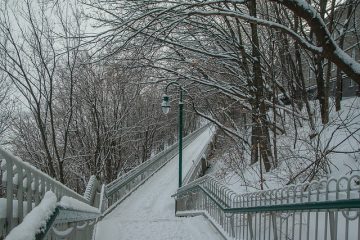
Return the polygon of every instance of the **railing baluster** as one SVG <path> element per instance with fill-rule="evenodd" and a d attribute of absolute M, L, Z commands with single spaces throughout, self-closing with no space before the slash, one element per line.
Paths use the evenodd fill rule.
<path fill-rule="evenodd" d="M 41 177 L 41 197 L 42 199 L 44 195 L 46 190 L 46 185 L 44 177 Z"/>
<path fill-rule="evenodd" d="M 272 213 L 271 215 L 273 227 L 273 238 L 274 240 L 278 240 L 277 228 L 276 219 L 275 213 Z M 270 233 L 269 235 L 269 240 L 270 238 Z"/>
<path fill-rule="evenodd" d="M 255 232 L 255 236 L 254 239 L 263 240 L 262 237 L 262 230 L 266 228 L 261 226 L 263 225 L 263 217 L 262 213 L 254 213 L 253 216 L 255 215 L 255 217 L 258 216 L 259 216 L 258 221 L 259 219 L 259 224 L 256 224 L 256 220 L 255 223 L 253 225 L 253 231 Z M 256 236 L 256 232 L 257 230 L 258 234 Z M 254 219 L 254 217 L 252 218 Z"/>
<path fill-rule="evenodd" d="M 336 239 L 335 222 L 335 218 L 334 214 L 335 215 L 333 211 L 329 211 L 329 215 L 330 231 L 330 236 L 331 240 L 336 240 L 337 238 Z"/>
<path fill-rule="evenodd" d="M 39 189 L 39 176 L 37 175 L 34 176 L 33 186 L 32 186 L 34 193 L 34 198 L 35 206 L 37 206 L 40 202 L 40 198 L 39 194 L 40 196 Z"/>
<path fill-rule="evenodd" d="M 249 236 L 250 233 L 249 232 L 249 225 L 248 227 L 249 223 L 248 225 L 249 218 L 248 220 L 248 214 L 245 215 L 244 213 L 244 218 L 246 215 L 246 220 L 244 221 L 244 229 L 246 226 L 246 239 L 247 239 L 251 238 Z M 247 221 L 247 225 L 245 222 L 245 221 Z"/>
<path fill-rule="evenodd" d="M 358 240 L 360 240 L 360 213 L 358 210 L 357 215 L 357 223 L 358 221 L 357 228 L 357 236 Z"/>
<path fill-rule="evenodd" d="M 318 240 L 319 230 L 318 232 L 319 222 L 319 215 L 318 210 L 315 214 L 315 233 L 314 231 L 315 236 L 315 240 Z"/>
<path fill-rule="evenodd" d="M 251 240 L 252 240 L 256 239 L 254 237 L 254 233 L 253 233 L 254 231 L 252 221 L 252 215 L 248 213 L 247 216 L 248 222 L 248 226 L 250 237 Z"/>
<path fill-rule="evenodd" d="M 233 213 L 232 215 L 229 219 L 229 226 L 230 236 L 234 238 L 236 236 L 235 229 L 235 217 Z"/>
<path fill-rule="evenodd" d="M 28 168 L 27 170 L 27 180 L 26 184 L 27 194 L 26 192 L 27 198 L 27 214 L 32 210 L 33 206 L 32 196 L 33 196 L 31 187 L 32 181 L 32 174 L 30 170 Z"/>
<path fill-rule="evenodd" d="M 24 211 L 23 210 L 23 195 L 24 191 L 23 184 L 23 169 L 19 166 L 18 168 L 17 166 L 18 172 L 17 186 L 18 188 L 17 194 L 18 206 L 18 216 L 17 216 L 19 224 L 21 222 L 22 222 L 24 216 L 23 215 Z"/>
<path fill-rule="evenodd" d="M 6 159 L 6 177 L 7 205 L 6 223 L 5 229 L 7 230 L 4 232 L 9 233 L 12 228 L 14 227 L 13 216 L 13 162 L 8 159 Z"/>

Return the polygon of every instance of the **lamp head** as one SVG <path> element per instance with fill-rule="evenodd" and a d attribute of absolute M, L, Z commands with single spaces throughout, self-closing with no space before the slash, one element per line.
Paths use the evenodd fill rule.
<path fill-rule="evenodd" d="M 163 113 L 165 114 L 169 113 L 170 109 L 170 102 L 169 95 L 168 97 L 165 93 L 162 98 L 163 100 L 161 105 Z"/>

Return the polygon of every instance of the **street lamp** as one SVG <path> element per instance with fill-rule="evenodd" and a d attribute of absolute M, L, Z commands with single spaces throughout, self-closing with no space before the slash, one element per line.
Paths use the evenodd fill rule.
<path fill-rule="evenodd" d="M 174 81 L 169 83 L 168 83 L 165 88 L 165 95 L 164 93 L 162 100 L 163 98 L 162 105 L 161 103 L 163 113 L 166 114 L 170 111 L 170 99 L 168 95 L 167 94 L 167 90 L 170 85 L 177 85 L 179 89 L 179 113 L 178 124 L 178 128 L 179 156 L 179 184 L 178 182 L 179 189 L 182 185 L 182 142 L 183 122 L 183 96 L 182 92 L 183 90 L 181 86 L 178 82 Z"/>
<path fill-rule="evenodd" d="M 165 93 L 163 96 L 163 101 L 161 105 L 163 113 L 166 114 L 168 114 L 170 110 L 170 108 L 169 95 L 168 97 Z"/>

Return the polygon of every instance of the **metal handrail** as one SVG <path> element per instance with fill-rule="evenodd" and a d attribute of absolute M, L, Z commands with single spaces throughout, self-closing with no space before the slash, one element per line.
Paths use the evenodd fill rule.
<path fill-rule="evenodd" d="M 103 210 L 103 202 L 105 185 L 101 186 L 98 202 L 95 201 L 97 188 L 99 184 L 95 176 L 91 176 L 88 183 L 87 188 L 84 195 L 90 202 L 94 202 L 95 206 L 91 211 L 87 210 L 80 210 L 66 203 L 64 208 L 63 198 L 57 205 L 58 205 L 49 219 L 47 220 L 46 225 L 35 237 L 36 240 L 49 239 L 88 239 L 92 238 L 92 235 L 95 224 L 100 216 Z M 92 200 L 94 197 L 94 201 Z M 98 208 L 96 207 L 98 204 Z"/>
<path fill-rule="evenodd" d="M 111 194 L 114 189 L 116 190 L 117 188 L 122 187 L 122 184 L 125 184 L 130 181 L 142 174 L 143 172 L 162 158 L 169 153 L 175 150 L 177 150 L 178 145 L 178 141 L 163 151 L 155 155 L 155 156 L 139 165 L 123 175 L 106 185 L 106 195 Z M 183 138 L 184 144 L 184 148 L 192 141 L 189 141 L 190 137 L 192 139 L 197 136 L 205 130 L 208 126 L 209 125 L 205 125 L 192 133 Z"/>
<path fill-rule="evenodd" d="M 83 196 L 90 204 L 92 203 L 94 196 L 95 198 L 95 193 L 97 189 L 97 186 L 98 182 L 95 175 L 91 175 L 89 179 Z"/>
<path fill-rule="evenodd" d="M 124 176 L 122 176 L 116 180 L 107 185 L 105 191 L 108 203 L 108 206 L 110 210 L 115 206 L 116 206 L 133 191 L 150 177 L 175 156 L 177 155 L 177 142 L 162 152 L 158 154 L 151 159 L 144 163 L 140 165 Z M 205 131 L 209 125 L 208 124 L 198 129 L 184 138 L 184 148 L 190 144 L 194 138 L 195 138 Z M 108 212 L 106 210 L 105 214 Z"/>
<path fill-rule="evenodd" d="M 91 239 L 92 235 L 93 228 L 97 218 L 100 216 L 100 211 L 99 213 L 89 212 L 71 209 L 66 209 L 58 205 L 50 218 L 47 222 L 45 227 L 43 230 L 36 234 L 35 238 L 36 240 L 49 239 L 73 239 L 73 236 L 77 234 L 78 239 L 80 235 L 79 232 L 81 233 L 81 239 Z M 86 232 L 82 229 L 86 227 Z M 79 231 L 81 227 L 81 231 Z"/>
<path fill-rule="evenodd" d="M 83 197 L 27 163 L 0 148 L 0 153 L 3 158 L 1 168 L 3 171 L 3 177 L 2 182 L 6 182 L 7 204 L 7 215 L 12 216 L 6 218 L 2 225 L 3 228 L 0 234 L 4 236 L 20 222 L 34 207 L 38 205 L 46 191 L 53 191 L 59 201 L 61 197 L 68 196 L 78 200 L 87 204 L 96 205 L 99 209 L 99 213 L 87 212 L 79 211 L 75 209 L 64 209 L 58 206 L 46 224 L 46 231 L 37 235 L 35 239 L 41 239 L 66 238 L 71 239 L 77 236 L 82 236 L 86 239 L 91 237 L 91 232 L 97 219 L 105 209 L 122 195 L 118 193 L 125 187 L 128 193 L 132 191 L 168 162 L 172 158 L 177 154 L 177 144 L 173 144 L 172 146 L 115 181 L 106 186 L 101 186 L 94 175 L 90 178 Z M 206 129 L 208 124 L 184 138 L 184 147 L 190 144 L 192 140 L 202 133 Z M 13 216 L 13 208 L 14 199 L 18 199 L 18 206 L 19 210 L 17 216 Z M 23 205 L 24 201 L 29 206 L 23 215 Z"/>
<path fill-rule="evenodd" d="M 24 218 L 34 207 L 38 205 L 46 192 L 51 190 L 56 196 L 58 201 L 64 196 L 71 197 L 87 204 L 89 204 L 89 199 L 86 198 L 67 187 L 36 168 L 16 157 L 7 151 L 0 147 L 0 155 L 2 176 L 1 183 L 2 186 L 6 186 L 6 216 L 0 217 L 0 236 L 6 236 L 20 221 L 21 223 Z M 15 206 L 18 211 L 13 211 Z"/>
<path fill-rule="evenodd" d="M 119 188 L 124 187 L 122 186 L 126 184 L 130 181 L 131 181 L 143 173 L 147 169 L 152 165 L 154 164 L 160 159 L 166 155 L 166 153 L 173 151 L 177 147 L 177 143 L 168 148 L 167 150 L 160 153 L 151 159 L 145 162 L 137 167 L 134 168 L 126 174 L 115 180 L 106 186 L 106 195 L 108 196 L 110 195 Z"/>
<path fill-rule="evenodd" d="M 359 174 L 348 177 L 342 177 L 338 179 L 327 179 L 276 189 L 238 195 L 209 176 L 201 178 L 190 184 L 179 189 L 173 196 L 176 200 L 176 214 L 180 216 L 192 215 L 199 213 L 206 215 L 216 226 L 220 226 L 220 231 L 230 238 L 241 239 L 283 239 L 289 238 L 294 239 L 328 239 L 353 239 L 349 234 L 349 225 L 360 225 L 360 187 L 353 183 L 360 178 Z M 337 225 L 343 221 L 346 227 L 341 228 Z M 357 227 L 356 235 L 360 238 L 360 232 Z M 305 227 L 296 227 L 300 225 Z"/>
<path fill-rule="evenodd" d="M 349 210 L 354 209 L 360 209 L 360 199 L 346 199 L 322 201 L 313 202 L 297 203 L 284 204 L 274 205 L 269 205 L 250 207 L 230 207 L 224 202 L 219 198 L 218 198 L 201 186 L 195 186 L 190 190 L 186 190 L 194 193 L 194 189 L 200 190 L 212 200 L 220 209 L 226 213 L 239 213 L 256 212 L 254 213 L 263 212 L 291 211 L 319 210 L 340 209 L 345 209 Z"/>
<path fill-rule="evenodd" d="M 202 150 L 200 154 L 196 156 L 190 169 L 187 173 L 184 179 L 183 184 L 183 185 L 187 185 L 192 181 L 193 181 L 202 175 L 202 174 L 205 170 L 203 165 L 207 164 L 206 161 L 207 156 L 210 150 L 216 134 L 217 129 L 214 125 L 213 127 L 214 129 L 212 135 L 207 141 L 206 145 L 205 146 Z"/>
<path fill-rule="evenodd" d="M 22 185 L 18 184 L 21 180 L 25 180 L 27 177 L 32 178 L 35 181 L 36 178 L 41 180 L 39 182 L 44 181 L 46 185 L 45 190 L 47 186 L 51 188 L 58 198 L 65 194 L 83 202 L 87 202 L 86 198 L 85 198 L 79 194 L 48 175 L 44 173 L 30 164 L 23 161 L 19 158 L 13 155 L 1 147 L 0 148 L 0 157 L 2 156 L 3 159 L 1 163 L 1 167 L 4 172 L 3 174 L 6 178 L 3 177 L 2 182 L 6 182 L 9 183 L 13 182 L 14 185 Z M 24 187 L 30 186 L 34 189 L 34 184 L 37 184 L 34 182 L 26 181 L 27 184 L 22 183 Z M 22 175 L 23 179 L 20 179 L 20 175 Z M 14 174 L 8 174 L 8 172 L 9 172 Z M 31 174 L 31 177 L 27 174 Z M 9 168 L 12 166 L 12 169 Z M 22 171 L 21 173 L 20 168 Z M 13 177 L 13 179 L 10 178 Z M 33 190 L 36 191 L 36 189 Z"/>

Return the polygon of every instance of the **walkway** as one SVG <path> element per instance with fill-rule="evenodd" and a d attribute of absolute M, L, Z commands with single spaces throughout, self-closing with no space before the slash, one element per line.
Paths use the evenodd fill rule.
<path fill-rule="evenodd" d="M 95 240 L 153 240 L 178 240 L 182 239 L 187 240 L 210 240 L 223 239 L 209 222 L 208 220 L 201 216 L 189 218 L 183 218 L 175 217 L 175 201 L 170 196 L 176 192 L 178 182 L 177 178 L 178 174 L 178 157 L 176 156 L 166 165 L 100 222 L 97 225 Z M 200 152 L 202 148 L 212 134 L 212 130 L 209 129 L 196 138 L 183 152 L 183 177 L 190 168 L 193 160 Z"/>

